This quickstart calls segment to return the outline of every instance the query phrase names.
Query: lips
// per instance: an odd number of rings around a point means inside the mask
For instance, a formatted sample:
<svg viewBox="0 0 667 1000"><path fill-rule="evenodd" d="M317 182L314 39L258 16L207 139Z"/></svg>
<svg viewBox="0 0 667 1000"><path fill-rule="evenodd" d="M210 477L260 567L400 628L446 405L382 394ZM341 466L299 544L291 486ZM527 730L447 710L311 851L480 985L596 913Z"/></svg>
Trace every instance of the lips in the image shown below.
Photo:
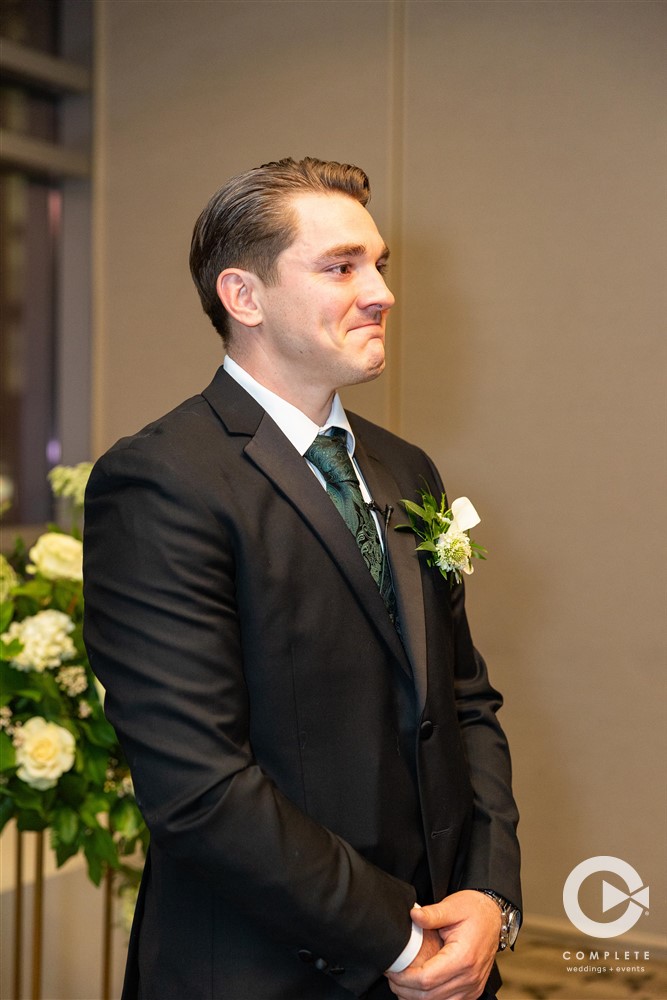
<svg viewBox="0 0 667 1000"><path fill-rule="evenodd" d="M348 333L357 330L362 330L373 331L376 335L384 338L385 330L382 324L374 321L370 322L366 321L357 324L349 328Z"/></svg>

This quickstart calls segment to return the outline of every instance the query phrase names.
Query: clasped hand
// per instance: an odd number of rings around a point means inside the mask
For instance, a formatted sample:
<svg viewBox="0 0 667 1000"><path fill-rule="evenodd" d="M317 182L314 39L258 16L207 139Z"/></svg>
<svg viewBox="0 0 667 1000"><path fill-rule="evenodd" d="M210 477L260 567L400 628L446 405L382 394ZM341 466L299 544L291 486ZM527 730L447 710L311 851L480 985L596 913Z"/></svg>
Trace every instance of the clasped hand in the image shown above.
<svg viewBox="0 0 667 1000"><path fill-rule="evenodd" d="M487 896L475 890L464 890L446 897L438 903L411 910L411 919L425 930L422 947L411 965L399 973L386 973L392 992L401 1000L479 1000L492 967L498 944L501 922L501 913L496 903Z"/></svg>

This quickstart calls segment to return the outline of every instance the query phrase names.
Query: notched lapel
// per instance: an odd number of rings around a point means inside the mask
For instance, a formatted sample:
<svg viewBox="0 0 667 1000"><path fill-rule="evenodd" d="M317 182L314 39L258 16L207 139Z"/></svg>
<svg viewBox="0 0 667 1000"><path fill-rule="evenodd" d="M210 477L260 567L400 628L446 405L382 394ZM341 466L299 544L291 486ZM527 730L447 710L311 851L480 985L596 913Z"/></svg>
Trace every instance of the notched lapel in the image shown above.
<svg viewBox="0 0 667 1000"><path fill-rule="evenodd" d="M390 650L406 672L411 673L406 652L390 620L378 589L372 578L350 531L336 520L337 514L330 499L302 458L262 407L221 367L203 395L222 421L230 434L247 435L249 440L244 450L246 455L270 480L310 527L343 573L371 621L375 623ZM417 592L421 603L421 587L417 571L416 587L412 580L405 585L398 581L397 591L402 625L414 617L409 610L411 590ZM407 647L416 650L411 656L414 676L418 676L415 665L423 661L417 627L407 624L403 632ZM390 561L393 567L401 561L393 552L395 533L390 530ZM373 492L377 480L369 474L367 481L377 500L380 495L379 485ZM396 483L387 493L389 503L396 503Z"/></svg>
<svg viewBox="0 0 667 1000"><path fill-rule="evenodd" d="M405 648L411 664L420 707L424 704L426 695L427 660L426 629L421 574L414 536L412 532L399 532L395 530L396 525L408 520L399 502L401 496L400 489L394 477L383 462L374 454L366 450L362 442L357 438L355 456L373 499L380 508L394 507L386 534L386 541L398 607L398 615Z"/></svg>
<svg viewBox="0 0 667 1000"><path fill-rule="evenodd" d="M405 670L409 670L401 642L390 620L378 589L371 576L353 536L336 510L327 494L296 450L271 418L265 413L256 431L244 449L246 455L274 484L314 532L346 578L369 617L377 626L390 648Z"/></svg>

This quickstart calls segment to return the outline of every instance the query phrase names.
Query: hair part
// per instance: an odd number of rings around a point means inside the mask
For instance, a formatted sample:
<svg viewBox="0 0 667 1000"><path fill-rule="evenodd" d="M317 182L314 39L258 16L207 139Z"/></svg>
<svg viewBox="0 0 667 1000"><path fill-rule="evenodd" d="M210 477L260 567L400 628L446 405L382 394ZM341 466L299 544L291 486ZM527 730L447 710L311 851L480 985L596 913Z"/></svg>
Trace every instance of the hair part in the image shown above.
<svg viewBox="0 0 667 1000"><path fill-rule="evenodd" d="M305 193L341 193L353 198L365 207L370 198L370 182L365 172L356 166L307 157L298 161L288 158L268 163L231 178L212 197L198 218L193 231L190 254L190 269L205 312L226 344L230 331L230 319L217 294L216 285L219 274L231 266L254 272L267 286L278 281L277 257L297 238L297 218L290 201L296 196Z"/></svg>

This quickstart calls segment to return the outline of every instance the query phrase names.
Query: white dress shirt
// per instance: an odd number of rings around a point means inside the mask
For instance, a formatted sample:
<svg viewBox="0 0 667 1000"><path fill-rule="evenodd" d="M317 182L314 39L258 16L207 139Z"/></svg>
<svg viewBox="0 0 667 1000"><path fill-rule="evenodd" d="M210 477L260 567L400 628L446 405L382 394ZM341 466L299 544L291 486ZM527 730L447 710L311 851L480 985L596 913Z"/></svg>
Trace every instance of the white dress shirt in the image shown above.
<svg viewBox="0 0 667 1000"><path fill-rule="evenodd" d="M259 383L227 354L223 364L225 371L253 397L270 416L302 457L318 435L324 433L330 428L337 427L345 429L347 449L358 479L363 498L368 504L372 499L354 457L355 438L339 396L335 393L329 415L323 426L319 427L302 411ZM394 972L402 971L413 961L420 949L423 937L422 929L413 923L411 936L405 948L387 971ZM311 463L305 460L324 489L326 484L321 472ZM381 544L383 544L382 532L379 528L376 513L372 510Z"/></svg>

